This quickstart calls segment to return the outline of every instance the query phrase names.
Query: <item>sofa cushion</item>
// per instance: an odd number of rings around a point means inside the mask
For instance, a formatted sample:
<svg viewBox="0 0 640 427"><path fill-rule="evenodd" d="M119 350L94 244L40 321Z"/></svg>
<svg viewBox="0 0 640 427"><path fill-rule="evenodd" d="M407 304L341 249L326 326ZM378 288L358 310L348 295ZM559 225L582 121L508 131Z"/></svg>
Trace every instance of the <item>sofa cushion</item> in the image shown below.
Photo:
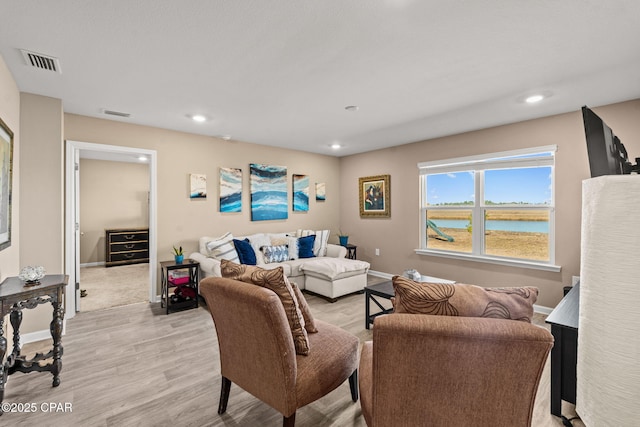
<svg viewBox="0 0 640 427"><path fill-rule="evenodd" d="M283 262L288 260L289 258L288 248L286 244L285 245L269 246L263 246L261 249L265 263Z"/></svg>
<svg viewBox="0 0 640 427"><path fill-rule="evenodd" d="M531 322L533 314L533 304L537 301L538 287L517 287L485 288L474 285L417 282L401 276L394 276L392 280L395 292L394 304L394 313L404 313L495 318L517 320Z"/></svg>
<svg viewBox="0 0 640 427"><path fill-rule="evenodd" d="M335 258L328 258L318 258L304 263L300 268L302 270L308 275L325 279L332 281L357 275L366 274L370 266L368 262L356 260Z"/></svg>
<svg viewBox="0 0 640 427"><path fill-rule="evenodd" d="M257 265L256 255L248 239L241 240L233 239L234 245L238 254L239 262L240 264Z"/></svg>
<svg viewBox="0 0 640 427"><path fill-rule="evenodd" d="M232 241L234 236L229 232L228 232L221 236L214 238L206 243L207 255L210 257L215 258L220 260L225 259L235 262L239 261L238 255Z"/></svg>
<svg viewBox="0 0 640 427"><path fill-rule="evenodd" d="M241 281L247 283L251 283L272 290L279 298L284 308L288 320L297 354L308 355L310 349L304 318L300 310L298 300L291 285L281 267L269 270L254 266L239 264L226 260L221 260L221 272L223 277Z"/></svg>
<svg viewBox="0 0 640 427"><path fill-rule="evenodd" d="M315 235L311 235L298 238L298 246L299 258L312 258L316 256L313 252L313 248L315 239Z"/></svg>

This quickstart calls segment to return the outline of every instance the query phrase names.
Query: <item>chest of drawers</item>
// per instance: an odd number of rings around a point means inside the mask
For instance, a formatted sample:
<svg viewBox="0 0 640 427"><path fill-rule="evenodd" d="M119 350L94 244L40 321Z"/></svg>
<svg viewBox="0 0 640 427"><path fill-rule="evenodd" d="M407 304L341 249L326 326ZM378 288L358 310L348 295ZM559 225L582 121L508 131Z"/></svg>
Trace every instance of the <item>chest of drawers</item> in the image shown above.
<svg viewBox="0 0 640 427"><path fill-rule="evenodd" d="M121 265L140 263L144 263L149 261L149 232L148 228L129 228L125 229L111 229L105 230L106 235L105 242L106 242L105 263L107 267Z"/></svg>

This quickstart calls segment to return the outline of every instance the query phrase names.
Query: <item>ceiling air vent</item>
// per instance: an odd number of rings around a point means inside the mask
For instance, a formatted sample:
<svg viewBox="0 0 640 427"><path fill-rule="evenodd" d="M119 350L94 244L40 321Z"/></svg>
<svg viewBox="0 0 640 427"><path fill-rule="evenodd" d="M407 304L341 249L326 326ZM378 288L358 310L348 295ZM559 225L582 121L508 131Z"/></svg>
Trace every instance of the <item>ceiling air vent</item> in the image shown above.
<svg viewBox="0 0 640 427"><path fill-rule="evenodd" d="M132 114L128 113L122 112L104 109L103 108L102 112L107 115L111 115L116 116L128 118Z"/></svg>
<svg viewBox="0 0 640 427"><path fill-rule="evenodd" d="M27 65L40 69L61 73L60 63L58 58L20 49L21 52L25 60Z"/></svg>

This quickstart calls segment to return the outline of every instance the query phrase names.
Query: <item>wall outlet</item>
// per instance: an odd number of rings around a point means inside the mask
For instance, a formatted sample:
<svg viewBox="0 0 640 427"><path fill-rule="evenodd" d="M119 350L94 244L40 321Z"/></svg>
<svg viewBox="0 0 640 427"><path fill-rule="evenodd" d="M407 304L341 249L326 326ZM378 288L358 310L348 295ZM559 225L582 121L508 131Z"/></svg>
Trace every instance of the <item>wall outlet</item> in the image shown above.
<svg viewBox="0 0 640 427"><path fill-rule="evenodd" d="M572 276L572 280L571 282L572 286L574 286L579 282L580 278L579 276Z"/></svg>
<svg viewBox="0 0 640 427"><path fill-rule="evenodd" d="M377 248L375 250L375 255L378 256L380 255L380 250L381 249Z"/></svg>

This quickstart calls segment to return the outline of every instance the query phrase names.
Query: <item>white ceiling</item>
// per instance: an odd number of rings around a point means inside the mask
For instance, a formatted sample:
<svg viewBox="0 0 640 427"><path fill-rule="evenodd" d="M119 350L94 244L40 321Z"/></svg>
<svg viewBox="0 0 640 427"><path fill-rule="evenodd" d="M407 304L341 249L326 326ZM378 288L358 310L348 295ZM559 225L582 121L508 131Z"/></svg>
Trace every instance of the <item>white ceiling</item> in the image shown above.
<svg viewBox="0 0 640 427"><path fill-rule="evenodd" d="M640 1L636 0L367 0L122 0L100 1L66 0L0 0L0 51L20 90L62 99L65 112L213 136L230 135L236 140L340 156L560 113L632 99L640 98ZM62 74L27 67L19 48L59 58ZM553 96L533 106L521 101L526 95L543 90ZM210 119L204 123L195 123L186 116L200 112ZM105 115L103 109L131 113L129 119ZM337 152L328 147L336 141L344 146ZM347 105L359 105L357 113L344 110Z"/></svg>

